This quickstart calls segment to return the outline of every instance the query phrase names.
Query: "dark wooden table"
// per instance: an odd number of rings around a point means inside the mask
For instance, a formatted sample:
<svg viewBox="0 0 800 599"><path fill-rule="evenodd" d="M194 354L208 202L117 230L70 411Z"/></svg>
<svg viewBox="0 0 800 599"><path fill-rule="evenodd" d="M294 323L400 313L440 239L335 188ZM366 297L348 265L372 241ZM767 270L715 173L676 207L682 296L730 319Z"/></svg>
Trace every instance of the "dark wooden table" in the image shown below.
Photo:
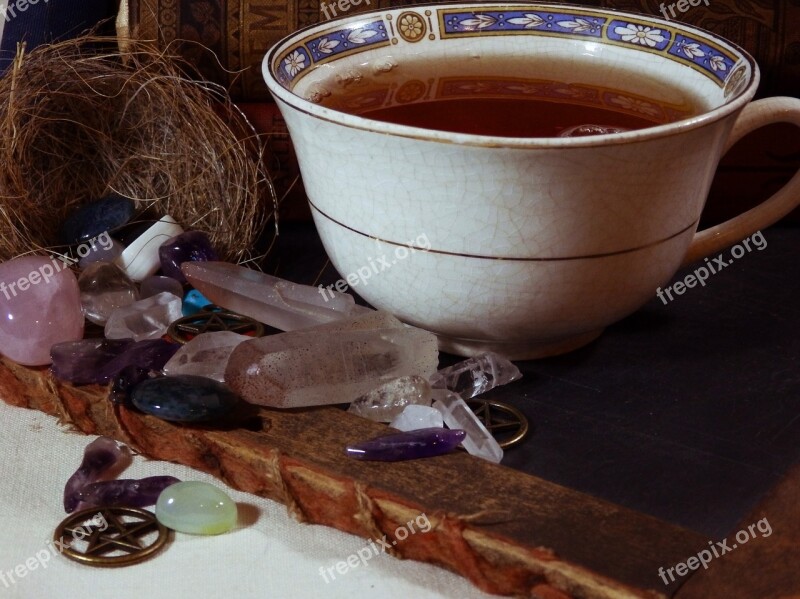
<svg viewBox="0 0 800 599"><path fill-rule="evenodd" d="M693 288L666 305L656 297L637 313L609 328L599 340L571 354L545 360L517 363L525 376L521 381L486 394L485 398L508 402L527 414L533 430L523 444L507 451L502 464L685 528L714 543L765 517L774 532L767 536L757 531L747 546L722 556L696 579L743 580L737 583L742 597L773 596L800 591L800 575L788 573L797 570L798 550L787 553L785 541L800 538L800 508L786 504L787 497L800 498L800 473L790 471L800 458L800 227L774 227L763 232L767 245L732 261L730 251L722 253L731 264L708 280L706 286ZM316 233L307 225L286 224L268 268L303 283L333 283L339 276L327 261ZM695 268L690 266L676 275L676 282ZM446 365L460 358L443 355ZM774 584L771 594L758 586ZM751 587L762 594L747 595Z"/></svg>

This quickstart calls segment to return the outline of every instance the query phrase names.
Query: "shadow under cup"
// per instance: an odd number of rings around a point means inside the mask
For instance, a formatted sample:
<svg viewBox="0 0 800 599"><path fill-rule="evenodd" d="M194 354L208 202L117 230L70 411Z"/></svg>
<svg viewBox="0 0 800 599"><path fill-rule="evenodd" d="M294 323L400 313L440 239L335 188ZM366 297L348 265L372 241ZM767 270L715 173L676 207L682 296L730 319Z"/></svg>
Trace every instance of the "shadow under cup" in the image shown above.
<svg viewBox="0 0 800 599"><path fill-rule="evenodd" d="M439 335L441 349L464 355L493 350L514 358L533 358L565 352L591 341L608 325L644 305L680 266L692 241L716 166L738 114L754 95L759 75L753 58L729 42L683 24L609 10L559 5L471 3L421 6L365 13L303 29L277 44L264 59L264 77L286 121L295 146L316 225L331 260L351 287L373 305ZM597 107L647 117L662 124L627 132L585 137L519 138L483 136L386 123L358 116L375 108L468 97L506 99L520 96Z"/></svg>

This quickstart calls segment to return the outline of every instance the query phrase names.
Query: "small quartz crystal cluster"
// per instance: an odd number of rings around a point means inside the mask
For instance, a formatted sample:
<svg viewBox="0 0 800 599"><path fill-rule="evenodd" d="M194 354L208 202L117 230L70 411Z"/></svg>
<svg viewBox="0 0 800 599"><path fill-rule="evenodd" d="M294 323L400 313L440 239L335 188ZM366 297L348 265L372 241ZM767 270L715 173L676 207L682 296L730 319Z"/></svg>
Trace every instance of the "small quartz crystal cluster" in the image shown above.
<svg viewBox="0 0 800 599"><path fill-rule="evenodd" d="M7 296L0 328L0 353L27 366L50 364L55 377L68 383L110 385L110 401L177 424L206 426L231 422L242 402L274 408L305 408L329 404L350 404L350 412L389 424L402 432L346 447L347 455L363 460L393 460L433 456L450 451L460 444L471 453L498 463L503 451L464 401L520 377L519 370L500 356L488 353L439 371L437 339L433 334L404 324L390 314L357 305L351 295L298 284L220 260L206 235L199 231L186 231L170 216L142 223L131 222L136 208L130 200L114 195L85 206L64 221L62 239L80 259L78 276L53 258L30 256L0 264L0 293ZM257 329L196 327L187 339L176 334L181 317L200 314L223 323L225 318L253 323ZM84 319L103 328L104 336L84 338ZM262 336L263 324L283 332ZM150 483L138 482L135 491L145 494ZM135 488L129 480L115 493Z"/></svg>
<svg viewBox="0 0 800 599"><path fill-rule="evenodd" d="M427 380L419 376L402 377L389 382L360 397L350 404L349 412L380 422L390 422L390 426L407 433L383 436L346 447L347 454L358 459L389 461L437 455L451 450L460 443L469 453L496 463L501 462L503 450L485 426L464 401L520 378L521 374L518 368L501 356L488 352L434 372ZM400 443L405 437L407 445Z"/></svg>

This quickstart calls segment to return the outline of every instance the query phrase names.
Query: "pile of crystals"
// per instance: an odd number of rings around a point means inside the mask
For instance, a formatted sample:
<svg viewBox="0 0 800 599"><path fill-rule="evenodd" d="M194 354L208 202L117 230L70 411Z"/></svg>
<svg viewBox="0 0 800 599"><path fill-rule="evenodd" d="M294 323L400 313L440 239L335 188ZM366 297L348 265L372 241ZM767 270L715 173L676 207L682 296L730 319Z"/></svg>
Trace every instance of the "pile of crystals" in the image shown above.
<svg viewBox="0 0 800 599"><path fill-rule="evenodd" d="M360 397L350 405L347 411L378 422L389 422L391 427L404 431L415 432L418 438L422 429L433 438L445 424L449 429L464 430L463 446L469 453L496 463L500 462L503 456L503 450L478 417L473 413L464 400L473 398L494 388L514 381L522 377L519 369L505 358L490 351L438 371L427 380L418 376L405 377L393 380ZM396 435L387 441L385 437L348 447L348 453L354 458L369 459L369 455L380 455L383 448L388 457L382 459L398 459L397 440ZM407 452L412 458L414 453L413 448Z"/></svg>
<svg viewBox="0 0 800 599"><path fill-rule="evenodd" d="M221 424L236 413L241 401L274 408L295 408L356 402L350 410L372 419L392 421L393 427L409 430L433 429L393 440L395 460L438 454L461 444L471 453L499 462L503 452L463 401L495 386L517 379L520 371L497 355L485 355L438 372L438 349L435 335L401 323L391 314L356 305L353 296L327 289L301 285L220 260L205 233L185 230L170 216L138 226L130 221L135 211L131 200L113 195L81 208L65 222L60 235L79 259L80 276L54 257L26 256L0 264L0 294L5 294L0 322L0 352L12 360L31 366L51 365L57 379L75 384L112 384L111 399L170 422ZM199 333L183 346L166 336L172 322L211 303L285 332L257 338L228 331ZM381 441L346 450L351 457L381 460ZM104 327L104 337L84 339L84 319Z"/></svg>
<svg viewBox="0 0 800 599"><path fill-rule="evenodd" d="M173 476L154 476L141 479L119 479L113 478L131 463L131 452L129 448L108 437L101 436L86 446L81 464L65 485L63 499L64 509L68 513L90 509L117 507L141 508L156 505L155 513L157 520L167 527L180 532L203 535L219 534L231 530L237 523L238 509L235 503L224 491L213 485L197 481L182 482Z"/></svg>

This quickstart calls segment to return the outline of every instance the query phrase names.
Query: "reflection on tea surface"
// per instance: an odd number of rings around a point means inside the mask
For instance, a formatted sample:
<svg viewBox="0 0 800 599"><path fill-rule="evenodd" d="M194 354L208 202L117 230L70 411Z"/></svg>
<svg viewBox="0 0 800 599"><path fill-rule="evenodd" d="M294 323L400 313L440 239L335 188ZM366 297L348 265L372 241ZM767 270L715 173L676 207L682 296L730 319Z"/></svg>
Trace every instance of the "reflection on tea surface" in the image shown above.
<svg viewBox="0 0 800 599"><path fill-rule="evenodd" d="M663 84L637 75L630 77L614 73L608 80L625 82L625 90L604 85L604 78L586 68L580 69L573 64L563 70L569 75L563 79L516 76L536 71L528 61L518 69L504 63L498 74L487 74L485 68L463 74L451 67L435 69L416 64L404 65L390 73L378 73L371 77L339 77L325 84L326 92L317 98L326 107L377 120L429 129L484 135L516 137L541 137L591 135L618 130L633 130L677 121L701 113L701 105L687 94L674 88L665 91ZM545 73L552 76L552 65Z"/></svg>

